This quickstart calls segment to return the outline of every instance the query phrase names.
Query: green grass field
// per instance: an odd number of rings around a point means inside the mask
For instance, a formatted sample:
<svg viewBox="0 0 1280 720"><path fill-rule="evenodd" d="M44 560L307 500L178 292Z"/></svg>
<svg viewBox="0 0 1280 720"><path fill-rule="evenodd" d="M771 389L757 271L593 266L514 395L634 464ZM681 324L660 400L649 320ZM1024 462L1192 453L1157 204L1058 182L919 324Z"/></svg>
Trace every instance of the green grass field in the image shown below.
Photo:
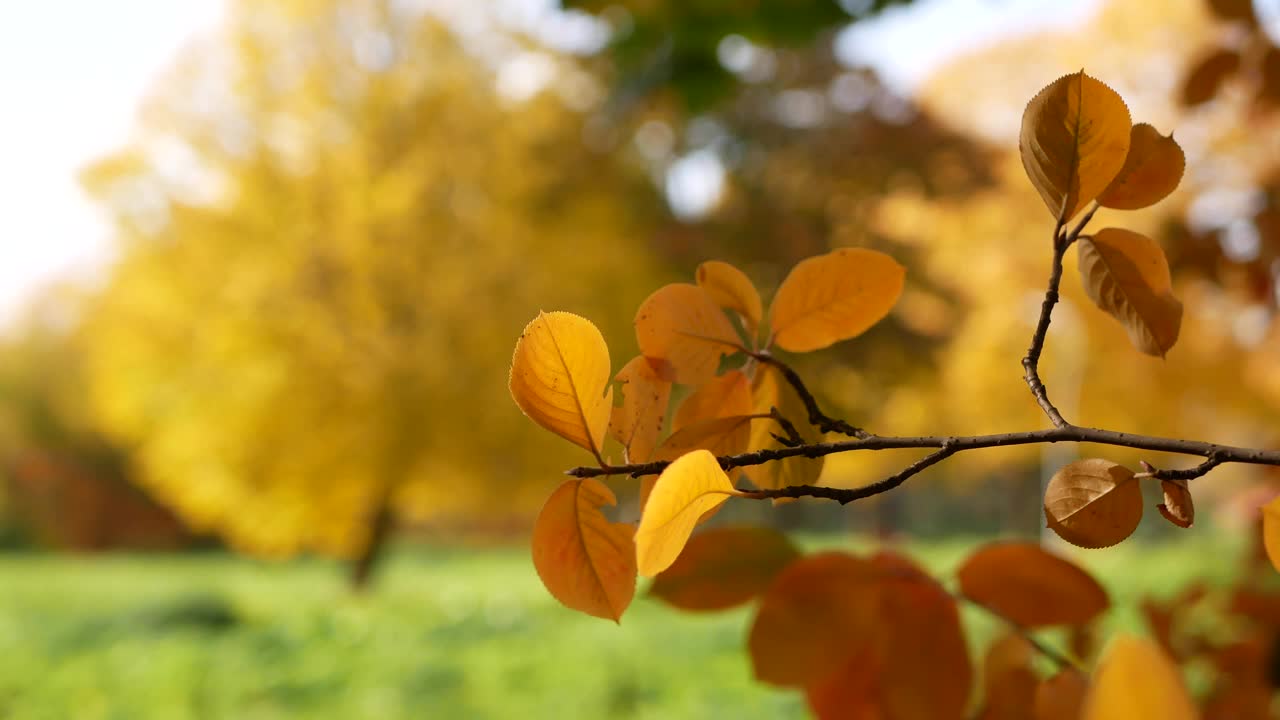
<svg viewBox="0 0 1280 720"><path fill-rule="evenodd" d="M408 547L390 556L373 594L357 598L347 592L340 567L317 561L269 564L220 555L81 557L11 555L0 559L0 717L18 720L181 720L187 718L481 719L708 718L803 718L800 695L754 685L743 647L747 611L697 616L676 613L641 595L619 626L562 609L542 589L523 548L496 550L436 550ZM1177 544L1131 545L1078 555L1111 589L1118 608L1107 621L1111 627L1139 627L1132 605L1143 593L1168 594L1194 576L1228 583L1236 570L1236 549L1198 528ZM971 543L951 542L909 547L910 552L945 578ZM976 642L992 633L991 622L966 612Z"/></svg>

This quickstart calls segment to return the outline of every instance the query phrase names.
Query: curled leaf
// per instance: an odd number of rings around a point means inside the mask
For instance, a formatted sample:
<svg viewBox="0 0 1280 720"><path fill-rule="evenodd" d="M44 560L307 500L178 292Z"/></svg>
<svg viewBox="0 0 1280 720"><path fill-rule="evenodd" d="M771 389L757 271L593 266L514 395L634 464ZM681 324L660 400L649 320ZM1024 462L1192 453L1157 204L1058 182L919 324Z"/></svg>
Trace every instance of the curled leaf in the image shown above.
<svg viewBox="0 0 1280 720"><path fill-rule="evenodd" d="M1023 115L1019 144L1022 162L1032 184L1040 194L1053 216L1065 222L1098 196L1119 173L1129 150L1131 120L1127 106L1117 93L1098 80L1081 71L1061 78L1047 86L1030 101Z"/></svg>
<svg viewBox="0 0 1280 720"><path fill-rule="evenodd" d="M652 293L640 306L635 319L637 339L642 355L667 361L673 372L675 381L684 384L699 385L714 376L721 357L737 351L741 346L741 342L730 321L704 289L690 284L669 284Z"/></svg>
<svg viewBox="0 0 1280 720"><path fill-rule="evenodd" d="M1194 521L1194 507L1187 480L1162 480L1161 484L1165 502L1159 505L1158 509L1163 517L1171 523L1182 528L1190 528Z"/></svg>
<svg viewBox="0 0 1280 720"><path fill-rule="evenodd" d="M527 416L543 427L591 451L599 458L612 407L612 390L605 391L609 382L610 364L608 348L598 329L585 318L566 312L541 313L526 327L515 347L509 381L510 391L516 403Z"/></svg>
<svg viewBox="0 0 1280 720"><path fill-rule="evenodd" d="M905 269L885 253L861 248L840 248L829 253L803 260L794 267L779 287L769 310L773 341L782 348L794 352L804 352L825 348L836 342L856 337L882 319L895 304L903 290Z"/></svg>
<svg viewBox="0 0 1280 720"><path fill-rule="evenodd" d="M651 577L668 568L678 557L699 519L706 513L720 506L732 495L738 494L712 453L705 450L697 450L681 456L669 465L658 478L645 504L640 523L635 536L637 565L640 575Z"/></svg>
<svg viewBox="0 0 1280 720"><path fill-rule="evenodd" d="M1151 124L1139 123L1132 126L1130 147L1121 171L1098 198L1099 204L1105 207L1127 210L1139 209L1155 204L1170 194L1179 184L1185 168L1185 156L1180 146L1171 136L1162 136Z"/></svg>
<svg viewBox="0 0 1280 720"><path fill-rule="evenodd" d="M646 462L651 458L664 422L671 390L671 382L663 378L648 357L636 356L616 375L615 380L622 384L623 404L613 408L609 426L610 434L626 448L628 462Z"/></svg>
<svg viewBox="0 0 1280 720"><path fill-rule="evenodd" d="M1136 529L1142 514L1142 494L1133 472L1115 463L1102 459L1088 459L1071 463L1060 470L1050 479L1045 494L1045 511L1049 527L1065 540L1080 547L1095 548L1111 546L1125 539Z"/></svg>
<svg viewBox="0 0 1280 720"><path fill-rule="evenodd" d="M1098 307L1114 317L1124 326L1133 345L1146 354L1163 357L1177 341L1183 310L1181 302L1173 295L1170 271L1163 251L1156 242L1140 234L1123 229L1105 228L1091 238L1082 238L1079 242L1079 267L1084 286L1090 298Z"/></svg>
<svg viewBox="0 0 1280 720"><path fill-rule="evenodd" d="M708 261L699 265L695 273L696 284L707 291L720 307L736 312L742 317L749 336L754 336L762 318L763 311L761 298L756 288L743 272L731 264L720 261Z"/></svg>
<svg viewBox="0 0 1280 720"><path fill-rule="evenodd" d="M609 522L600 510L601 505L616 505L616 498L609 488L597 480L589 478L564 482L548 499L535 522L532 541L533 563L544 585L556 599L567 607L595 616L618 621L632 600L637 580L632 526L626 524Z"/></svg>
<svg viewBox="0 0 1280 720"><path fill-rule="evenodd" d="M740 527L709 529L693 537L672 565L655 577L649 592L675 607L694 611L727 609L746 602L763 592L779 572L800 555L784 534L770 528Z"/></svg>
<svg viewBox="0 0 1280 720"><path fill-rule="evenodd" d="M1129 635L1119 635L1104 652L1094 676L1093 683L1085 698L1081 720L1132 720L1136 718L1158 718L1162 720L1196 720L1198 714L1183 683L1179 669L1157 645L1148 640Z"/></svg>
<svg viewBox="0 0 1280 720"><path fill-rule="evenodd" d="M677 432L697 422L722 417L753 414L750 381L744 373L739 370L731 370L702 385L681 402L675 413L672 425L673 432Z"/></svg>
<svg viewBox="0 0 1280 720"><path fill-rule="evenodd" d="M1030 543L999 542L984 546L969 556L958 571L959 584L964 595L1019 626L1027 628L1060 625L1080 625L1090 621L1109 606L1108 595L1100 584L1081 568Z"/></svg>

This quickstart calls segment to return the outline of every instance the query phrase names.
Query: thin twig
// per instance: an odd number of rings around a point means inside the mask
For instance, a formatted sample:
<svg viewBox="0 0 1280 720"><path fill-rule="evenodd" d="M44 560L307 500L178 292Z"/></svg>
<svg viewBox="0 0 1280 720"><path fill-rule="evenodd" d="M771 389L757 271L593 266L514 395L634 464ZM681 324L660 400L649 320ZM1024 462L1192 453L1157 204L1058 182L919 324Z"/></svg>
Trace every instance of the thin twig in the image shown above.
<svg viewBox="0 0 1280 720"><path fill-rule="evenodd" d="M1145 467L1145 472L1136 474L1135 477L1142 478L1152 478L1162 480L1190 480L1198 478L1206 474L1211 470L1224 462L1220 454L1214 453L1201 463L1191 468L1172 470L1155 468L1145 461L1141 463Z"/></svg>
<svg viewBox="0 0 1280 720"><path fill-rule="evenodd" d="M785 438L781 436L771 433L776 440L785 446L790 447L796 447L804 445L804 440L793 423L785 417L777 407L770 407L770 415L780 426L786 434Z"/></svg>
<svg viewBox="0 0 1280 720"><path fill-rule="evenodd" d="M852 425L843 420L832 418L822 412L815 398L795 371L786 364L766 351L750 352L751 357L777 368L782 375L797 393L804 404L809 415L808 421L823 433L834 432L861 439L872 438L873 434L861 428Z"/></svg>
<svg viewBox="0 0 1280 720"><path fill-rule="evenodd" d="M960 592L956 592L952 594L957 600L966 602L973 606L1006 623L1010 629L1024 639L1036 651L1059 666L1059 669L1070 668L1083 673L1083 669L1073 660L1057 650L1046 644L1034 635L1026 628L1005 617L994 609Z"/></svg>
<svg viewBox="0 0 1280 720"><path fill-rule="evenodd" d="M811 486L791 486L782 488L747 492L740 496L751 499L764 499L814 497L832 499L843 505L856 500L880 494L896 488L911 477L955 453L956 449L950 446L945 446L923 457L892 476L862 487L851 489L841 489Z"/></svg>
<svg viewBox="0 0 1280 720"><path fill-rule="evenodd" d="M1059 287L1063 271L1063 257L1072 240L1071 235L1063 236L1062 231L1066 220L1059 220L1053 232L1054 249L1049 282L1041 307L1039 318L1027 353L1022 360L1025 381L1037 403L1056 428L1064 428L1070 425L1048 398L1047 390L1040 377L1038 367L1051 319L1053 309L1059 299ZM1083 226L1079 225L1073 233L1079 231Z"/></svg>

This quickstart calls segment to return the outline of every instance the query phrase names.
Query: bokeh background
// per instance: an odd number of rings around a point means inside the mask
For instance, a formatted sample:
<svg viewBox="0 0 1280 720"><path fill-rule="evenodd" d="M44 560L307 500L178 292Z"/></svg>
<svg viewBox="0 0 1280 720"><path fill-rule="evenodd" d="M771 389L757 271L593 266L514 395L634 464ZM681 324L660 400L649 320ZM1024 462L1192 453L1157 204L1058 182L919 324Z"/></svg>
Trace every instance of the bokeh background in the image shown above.
<svg viewBox="0 0 1280 720"><path fill-rule="evenodd" d="M909 268L906 293L889 318L863 337L793 361L830 412L885 434L987 433L1044 426L1019 371L1047 278L1052 222L1019 165L1016 137L1023 106L1045 83L1082 67L1121 92L1136 119L1173 133L1187 153L1187 173L1177 193L1148 211L1101 211L1096 227L1120 222L1163 243L1186 311L1180 342L1164 361L1133 352L1120 326L1088 304L1071 258L1041 371L1058 406L1077 423L1271 448L1280 438L1280 3L1264 0L755 0L748 2L625 0L55 0L0 2L0 717L25 718L802 718L801 698L753 685L742 647L744 613L690 618L641 597L619 627L561 609L540 587L526 551L531 520L566 468L589 459L520 416L505 387L514 339L538 310L569 310L593 319L608 339L616 368L637 352L630 322L642 298L712 258L736 263L768 294L797 260L843 245L884 249ZM1108 449L1046 446L964 453L874 502L730 507L715 520L791 528L810 545L902 544L944 575L977 539L1042 534L1040 488L1056 468L1082 455L1178 467L1187 460ZM1128 546L1074 556L1106 579L1118 606L1107 626L1141 628L1140 598L1173 594L1193 579L1226 586L1252 567L1258 507L1280 491L1267 470L1228 466L1195 483L1198 523L1180 532L1151 512ZM823 483L850 487L884 477L911 457L889 452L829 457ZM635 488L621 482L619 517L635 519Z"/></svg>

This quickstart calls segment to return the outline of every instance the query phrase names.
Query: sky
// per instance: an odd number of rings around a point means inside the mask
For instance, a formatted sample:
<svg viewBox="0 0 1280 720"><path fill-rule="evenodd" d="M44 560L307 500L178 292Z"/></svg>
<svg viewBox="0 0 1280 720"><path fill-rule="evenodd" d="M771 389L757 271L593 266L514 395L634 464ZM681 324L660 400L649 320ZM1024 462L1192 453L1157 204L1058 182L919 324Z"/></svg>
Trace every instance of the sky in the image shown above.
<svg viewBox="0 0 1280 720"><path fill-rule="evenodd" d="M61 277L92 278L110 257L109 225L79 187L78 174L84 166L127 141L137 105L180 49L195 36L215 29L226 0L0 0L0 117L0 327L10 323L41 287ZM837 49L843 60L872 62L894 88L909 93L937 66L956 55L1020 32L1072 26L1086 21L1101 0L920 0L908 7L895 9L842 35Z"/></svg>

